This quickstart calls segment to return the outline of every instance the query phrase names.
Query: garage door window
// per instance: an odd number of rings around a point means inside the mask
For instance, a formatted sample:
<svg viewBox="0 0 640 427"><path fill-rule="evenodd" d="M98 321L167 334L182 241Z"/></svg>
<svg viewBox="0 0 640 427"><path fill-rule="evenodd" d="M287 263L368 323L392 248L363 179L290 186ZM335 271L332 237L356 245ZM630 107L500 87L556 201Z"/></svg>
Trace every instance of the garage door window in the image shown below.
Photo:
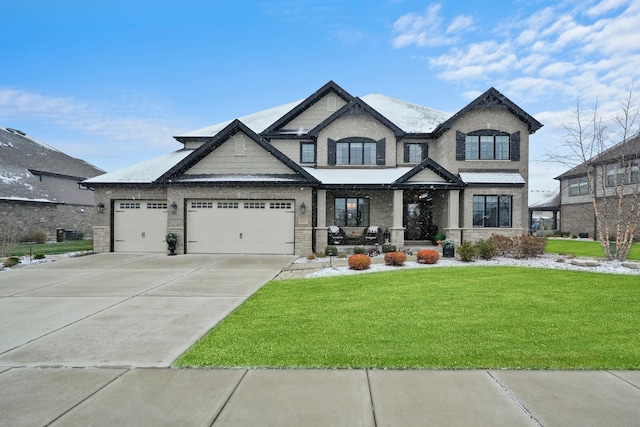
<svg viewBox="0 0 640 427"><path fill-rule="evenodd" d="M121 202L120 205L120 209L140 209L140 203L138 202Z"/></svg>
<svg viewBox="0 0 640 427"><path fill-rule="evenodd" d="M237 209L240 207L239 206L238 202L218 202L217 204L217 208L220 209Z"/></svg>
<svg viewBox="0 0 640 427"><path fill-rule="evenodd" d="M292 206L291 202L273 202L271 203L270 204L270 209L290 209L293 207Z"/></svg>
<svg viewBox="0 0 640 427"><path fill-rule="evenodd" d="M213 202L192 202L191 204L191 208L196 209L212 209L213 207Z"/></svg>
<svg viewBox="0 0 640 427"><path fill-rule="evenodd" d="M147 209L167 209L167 203L165 202L149 202L151 203L147 203Z"/></svg>
<svg viewBox="0 0 640 427"><path fill-rule="evenodd" d="M263 202L245 202L244 204L244 208L247 209L265 209L265 203Z"/></svg>

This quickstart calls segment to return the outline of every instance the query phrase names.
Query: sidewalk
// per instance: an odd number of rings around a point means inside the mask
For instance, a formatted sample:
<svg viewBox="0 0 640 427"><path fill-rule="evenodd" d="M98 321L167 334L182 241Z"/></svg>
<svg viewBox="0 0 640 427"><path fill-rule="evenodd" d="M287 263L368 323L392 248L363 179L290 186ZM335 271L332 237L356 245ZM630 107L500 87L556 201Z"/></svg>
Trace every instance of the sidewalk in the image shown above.
<svg viewBox="0 0 640 427"><path fill-rule="evenodd" d="M259 426L487 426L638 426L640 421L640 371L611 372L601 371L521 371L481 370L461 371L411 370L311 370L179 369L57 368L50 369L14 368L0 374L0 410L3 426L79 426Z"/></svg>

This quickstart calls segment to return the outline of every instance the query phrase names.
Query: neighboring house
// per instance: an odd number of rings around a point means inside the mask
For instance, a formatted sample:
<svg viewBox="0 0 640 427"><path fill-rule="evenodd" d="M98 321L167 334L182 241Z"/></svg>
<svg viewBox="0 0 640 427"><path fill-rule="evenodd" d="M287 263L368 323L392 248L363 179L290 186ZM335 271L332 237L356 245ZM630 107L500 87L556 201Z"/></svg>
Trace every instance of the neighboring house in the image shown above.
<svg viewBox="0 0 640 427"><path fill-rule="evenodd" d="M104 207L104 214L98 215L94 232L94 251L166 251L165 234L172 231L180 235L178 252L201 253L305 254L326 249L328 226L340 226L348 236L360 236L368 226L381 227L393 243L401 247L412 242L428 240L436 229L457 242L489 237L493 233L516 235L528 232L528 187L529 137L543 125L496 90L491 88L454 115L378 94L355 98L331 80L308 98L175 137L185 147L172 153L85 181L85 185L95 188L97 206Z"/></svg>
<svg viewBox="0 0 640 427"><path fill-rule="evenodd" d="M560 181L560 222L559 229L574 235L588 235L597 238L596 223L592 199L590 191L587 173L590 168L592 174L596 197L601 205L606 201L610 213L608 219L611 232L615 232L616 205L618 201L616 191L623 189L625 195L623 199L625 203L640 195L639 171L640 159L640 135L617 144L585 162L555 178ZM623 160L629 166L624 168L620 165ZM635 237L640 239L640 227Z"/></svg>
<svg viewBox="0 0 640 427"><path fill-rule="evenodd" d="M530 205L529 207L530 221L531 228L534 235L541 236L552 235L555 230L558 230L560 207L560 191L556 191L543 199Z"/></svg>
<svg viewBox="0 0 640 427"><path fill-rule="evenodd" d="M83 233L89 237L92 233L95 210L94 193L80 181L105 173L104 171L78 159L73 158L35 139L16 129L0 127L0 226L22 238L28 238L41 229L46 231L49 239L57 239L57 230L71 230Z"/></svg>

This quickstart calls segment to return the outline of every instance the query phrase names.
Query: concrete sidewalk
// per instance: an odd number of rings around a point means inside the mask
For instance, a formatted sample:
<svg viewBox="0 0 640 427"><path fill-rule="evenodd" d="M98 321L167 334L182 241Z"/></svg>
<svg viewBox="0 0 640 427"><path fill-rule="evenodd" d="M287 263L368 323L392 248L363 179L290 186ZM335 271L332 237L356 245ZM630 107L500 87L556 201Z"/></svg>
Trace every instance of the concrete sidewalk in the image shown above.
<svg viewBox="0 0 640 427"><path fill-rule="evenodd" d="M151 369L52 369L12 368L0 374L0 411L3 425L12 426L178 426L425 426L638 426L640 421L640 372L530 371L334 370L227 370Z"/></svg>
<svg viewBox="0 0 640 427"><path fill-rule="evenodd" d="M457 371L415 370L326 370L168 369L174 359L260 287L284 271L296 270L291 257L263 256L188 255L175 257L149 254L102 254L0 272L0 426L67 426L86 425L109 426L212 426L409 426L413 425L516 426L640 426L640 371L513 371L491 370Z"/></svg>

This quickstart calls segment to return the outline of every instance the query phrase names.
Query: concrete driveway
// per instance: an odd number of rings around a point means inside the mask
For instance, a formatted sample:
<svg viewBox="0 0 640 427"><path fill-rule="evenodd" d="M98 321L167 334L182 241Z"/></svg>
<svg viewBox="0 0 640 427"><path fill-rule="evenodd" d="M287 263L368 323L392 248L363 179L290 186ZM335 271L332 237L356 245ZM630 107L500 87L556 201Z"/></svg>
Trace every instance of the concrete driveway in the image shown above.
<svg viewBox="0 0 640 427"><path fill-rule="evenodd" d="M50 263L0 273L0 367L167 367L204 334L264 284L273 278L295 258L291 256L198 255L167 256L162 254L121 254L111 253L64 259Z"/></svg>

